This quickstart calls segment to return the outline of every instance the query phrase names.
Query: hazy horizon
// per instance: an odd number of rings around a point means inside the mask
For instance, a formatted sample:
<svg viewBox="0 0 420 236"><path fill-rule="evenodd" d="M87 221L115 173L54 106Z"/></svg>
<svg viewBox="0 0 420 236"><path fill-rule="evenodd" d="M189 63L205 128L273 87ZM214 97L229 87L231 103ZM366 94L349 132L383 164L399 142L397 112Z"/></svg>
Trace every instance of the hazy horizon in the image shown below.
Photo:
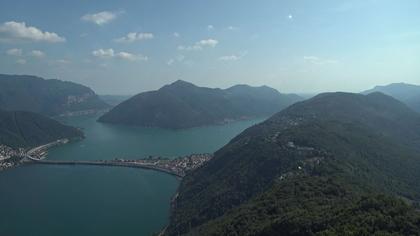
<svg viewBox="0 0 420 236"><path fill-rule="evenodd" d="M360 92L378 85L403 82L413 84L420 84L420 66L420 32L418 28L420 21L420 2L411 0L401 2L369 0L365 1L338 2L333 0L317 1L268 1L262 2L224 1L184 1L180 2L146 1L94 1L58 2L50 0L31 2L21 0L15 1L5 0L0 11L0 73L36 75L48 79L56 78L89 86L99 94L131 95L150 90L154 90L179 79L191 82L199 86L226 88L236 84L248 84L254 86L268 85L284 93L312 94L331 91Z"/></svg>

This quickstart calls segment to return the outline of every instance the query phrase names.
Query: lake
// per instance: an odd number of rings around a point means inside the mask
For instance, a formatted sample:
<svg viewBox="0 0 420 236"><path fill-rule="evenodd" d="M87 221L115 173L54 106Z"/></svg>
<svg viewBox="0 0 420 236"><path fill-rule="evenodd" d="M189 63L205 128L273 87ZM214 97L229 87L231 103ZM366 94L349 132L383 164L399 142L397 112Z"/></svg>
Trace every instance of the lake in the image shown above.
<svg viewBox="0 0 420 236"><path fill-rule="evenodd" d="M72 166L26 165L16 168L0 172L0 235L58 235L62 236L79 235L149 235L160 230L168 223L170 200L178 186L179 180L170 175L150 170L131 168L88 166ZM92 160L121 158L136 159L151 156L173 157L195 153L211 153L223 146L232 138L248 127L264 120L259 119L235 122L224 125L203 127L181 130L168 130L157 128L143 128L104 124L96 122L97 116L80 116L60 119L64 123L81 128L85 132L86 139L50 149L47 159L55 160Z"/></svg>

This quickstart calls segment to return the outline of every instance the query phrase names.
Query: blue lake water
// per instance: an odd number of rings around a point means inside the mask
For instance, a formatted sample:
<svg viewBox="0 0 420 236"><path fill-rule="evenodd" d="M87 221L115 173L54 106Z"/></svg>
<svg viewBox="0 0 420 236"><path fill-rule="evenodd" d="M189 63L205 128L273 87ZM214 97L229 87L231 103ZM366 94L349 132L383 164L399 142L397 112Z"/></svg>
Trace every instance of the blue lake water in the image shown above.
<svg viewBox="0 0 420 236"><path fill-rule="evenodd" d="M157 232L168 223L170 201L180 182L173 176L149 170L115 167L28 165L0 172L0 235L28 235L41 236L58 235L62 236L79 235L148 235ZM61 121L67 124L82 128L86 136L83 140L57 147L49 151L48 159L63 160L92 160L122 158L133 159L146 157L150 155L172 157L197 153L209 153L215 151L224 145L232 138L248 127L263 120L259 119L236 122L225 125L204 127L181 130L168 130L156 128L142 128L96 123L97 116L64 117Z"/></svg>

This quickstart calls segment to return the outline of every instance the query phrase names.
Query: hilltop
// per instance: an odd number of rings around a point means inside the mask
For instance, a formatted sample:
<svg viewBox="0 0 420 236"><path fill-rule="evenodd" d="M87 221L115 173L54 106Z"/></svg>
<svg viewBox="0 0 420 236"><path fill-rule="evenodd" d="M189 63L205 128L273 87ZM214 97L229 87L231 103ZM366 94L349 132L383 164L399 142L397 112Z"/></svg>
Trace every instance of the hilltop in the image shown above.
<svg viewBox="0 0 420 236"><path fill-rule="evenodd" d="M381 86L377 86L373 89L362 92L364 94L368 94L374 92L381 92L385 94L389 95L403 102L413 109L414 110L420 112L420 86L416 85L409 84L403 83L394 83L389 85Z"/></svg>
<svg viewBox="0 0 420 236"><path fill-rule="evenodd" d="M299 96L282 94L272 88L266 86L258 87L253 87L246 85L237 85L227 89L199 87L185 81L179 80L171 84L163 87L156 91L152 91L141 93L123 102L101 117L100 116L99 121L108 123L169 128L187 128L206 125L219 124L234 120L245 119L267 116L271 115L292 104L297 101L302 100Z"/></svg>

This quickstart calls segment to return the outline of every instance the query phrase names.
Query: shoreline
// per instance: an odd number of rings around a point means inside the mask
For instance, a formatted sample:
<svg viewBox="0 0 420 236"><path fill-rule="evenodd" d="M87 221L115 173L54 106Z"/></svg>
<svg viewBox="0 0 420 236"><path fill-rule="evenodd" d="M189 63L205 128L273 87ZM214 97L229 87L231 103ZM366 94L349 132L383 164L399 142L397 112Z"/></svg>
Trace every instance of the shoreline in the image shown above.
<svg viewBox="0 0 420 236"><path fill-rule="evenodd" d="M226 119L224 120L206 124L189 126L181 127L168 127L156 125L148 125L136 124L121 122L113 122L100 120L99 117L96 122L111 125L126 127L145 128L145 129L150 128L154 128L168 130L174 131L187 130L199 128L203 128L215 126L222 126L227 125L238 122L244 122L256 120L259 120L258 124L259 123L269 118L270 116L251 116L247 117L243 117L235 119Z"/></svg>
<svg viewBox="0 0 420 236"><path fill-rule="evenodd" d="M0 161L0 172L6 170L18 167L23 164L30 163L31 161L45 159L47 155L49 149L56 146L66 144L73 141L67 138L62 138L64 139L59 139L49 143L38 146L28 149L21 148L15 149L2 145L14 153L8 157L4 157L2 161ZM33 155L37 155L39 157L34 159Z"/></svg>

